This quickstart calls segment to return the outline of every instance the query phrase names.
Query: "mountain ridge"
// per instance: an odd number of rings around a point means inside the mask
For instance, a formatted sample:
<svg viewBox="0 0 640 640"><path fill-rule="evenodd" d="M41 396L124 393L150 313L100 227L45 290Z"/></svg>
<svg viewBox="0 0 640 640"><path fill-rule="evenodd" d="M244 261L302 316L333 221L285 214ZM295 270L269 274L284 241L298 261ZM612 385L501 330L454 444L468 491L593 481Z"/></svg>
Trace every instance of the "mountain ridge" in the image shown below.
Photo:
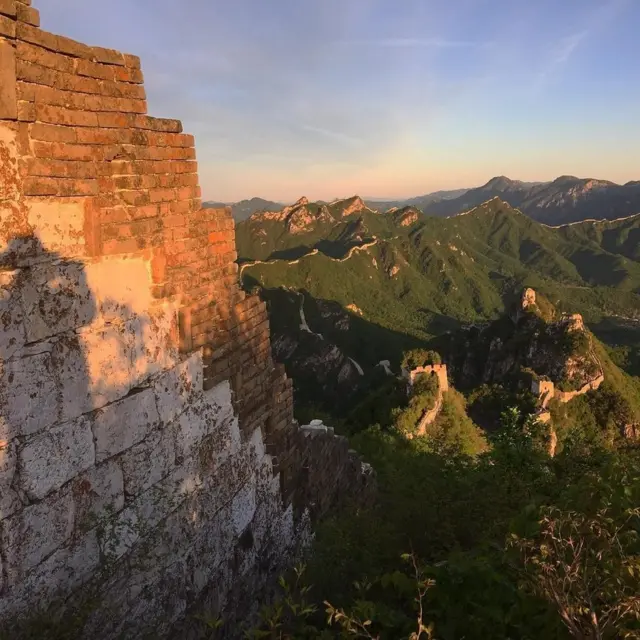
<svg viewBox="0 0 640 640"><path fill-rule="evenodd" d="M505 176L495 176L479 187L464 189L437 191L427 194L404 199L388 200L377 198L360 198L373 211L385 212L391 209L413 206L429 216L448 217L477 206L497 195L503 197L511 206L519 208L528 216L540 222L554 226L590 219L616 219L640 213L640 181L630 181L620 184L607 180L592 178L581 178L567 174L545 182L528 182L512 179ZM259 198L254 198L229 205L221 203L207 202L203 206L231 206L233 215L238 223L258 212L282 210L286 205ZM328 202L319 200L316 204L329 206L349 198L343 198Z"/></svg>
<svg viewBox="0 0 640 640"><path fill-rule="evenodd" d="M271 314L287 303L278 291L295 291L303 294L307 321L312 325L318 320L314 300L335 304L342 310L357 309L342 324L352 323L362 335L386 331L400 334L374 353L364 345L346 352L366 369L388 359L393 364L399 357L396 345L425 340L462 325L488 322L504 311L514 291L530 286L558 304L561 311L582 313L588 323L600 326L607 317L607 336L618 336L640 322L640 215L617 221L585 222L554 228L536 222L496 197L461 216L435 218L413 211L416 219L404 226L403 213L381 214L365 210L345 218L333 218L331 223L322 222L298 235L287 233L283 222L264 221L258 217L237 226L238 249L241 277L246 288L257 288L266 299L278 300ZM300 326L300 320L293 314L290 326ZM618 331L610 326L625 325Z"/></svg>

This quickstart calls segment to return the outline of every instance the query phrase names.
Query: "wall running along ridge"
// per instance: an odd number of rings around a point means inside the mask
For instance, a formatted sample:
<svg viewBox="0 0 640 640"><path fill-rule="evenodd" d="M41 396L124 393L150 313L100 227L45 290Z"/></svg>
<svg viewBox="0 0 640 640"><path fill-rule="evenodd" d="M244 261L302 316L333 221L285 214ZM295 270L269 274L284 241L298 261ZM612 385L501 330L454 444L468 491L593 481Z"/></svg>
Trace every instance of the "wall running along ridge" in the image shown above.
<svg viewBox="0 0 640 640"><path fill-rule="evenodd" d="M273 363L265 304L239 290L233 221L228 210L201 209L193 136L184 134L178 121L148 117L139 58L107 49L87 46L40 30L38 13L27 0L0 0L0 627L15 631L16 620L65 597L77 609L82 638L182 636L193 630L195 612L222 613L231 629L310 536L309 522L325 513L346 496L365 501L371 494L374 480L367 466L332 431L298 427L293 418L292 386L282 367Z"/></svg>
<svg viewBox="0 0 640 640"><path fill-rule="evenodd" d="M448 392L449 388L447 366L443 364L417 367L411 370L403 369L403 376L409 380L409 388L413 387L417 378L423 375L436 375L438 379L438 389L435 403L433 407L425 412L418 423L415 434L411 433L407 434L408 438L420 437L425 435L428 427L435 422L442 408L444 401L444 393Z"/></svg>

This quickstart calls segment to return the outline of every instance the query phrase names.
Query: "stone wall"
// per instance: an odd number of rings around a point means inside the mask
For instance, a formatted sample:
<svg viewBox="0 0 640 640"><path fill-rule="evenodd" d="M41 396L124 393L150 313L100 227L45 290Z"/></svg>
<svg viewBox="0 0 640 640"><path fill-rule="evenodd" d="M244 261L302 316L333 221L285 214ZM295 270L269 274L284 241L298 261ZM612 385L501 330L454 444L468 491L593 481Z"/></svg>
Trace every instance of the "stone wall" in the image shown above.
<svg viewBox="0 0 640 640"><path fill-rule="evenodd" d="M446 364L437 364L417 367L411 370L403 369L402 373L409 383L408 389L409 393L417 378L424 375L433 375L437 376L438 382L438 389L436 399L433 407L427 410L421 418L416 428L415 436L420 437L425 435L428 427L436 420L443 406L444 400L444 393L449 392L448 372ZM414 435L413 433L406 434L409 439L413 439Z"/></svg>
<svg viewBox="0 0 640 640"><path fill-rule="evenodd" d="M544 380L533 380L531 388L533 394L539 397L542 409L546 409L552 399L556 399L560 402L566 404L576 397L587 393L593 390L597 390L604 381L604 375L600 374L595 379L584 384L580 389L572 391L561 391L557 389L552 381Z"/></svg>
<svg viewBox="0 0 640 640"><path fill-rule="evenodd" d="M445 392L449 390L447 366L443 364L437 365L429 365L415 368L408 372L408 376L410 384L413 384L418 376L427 374L429 375L434 374L438 376L439 385L441 392Z"/></svg>
<svg viewBox="0 0 640 640"><path fill-rule="evenodd" d="M192 632L195 612L222 613L228 632L310 536L309 520L320 517L346 497L364 500L371 496L372 476L344 440L327 431L311 436L293 421L292 383L272 360L266 306L256 297L245 296L238 284L233 220L228 210L202 209L192 137L182 133L180 122L148 117L139 59L110 50L88 46L40 30L38 13L27 0L0 0L0 427L0 626L16 634L16 621L54 603L61 614L74 608L80 637L180 637Z"/></svg>
<svg viewBox="0 0 640 640"><path fill-rule="evenodd" d="M531 389L533 394L539 398L541 405L541 407L546 409L550 401L555 396L555 386L553 382L549 380L539 379L533 379Z"/></svg>

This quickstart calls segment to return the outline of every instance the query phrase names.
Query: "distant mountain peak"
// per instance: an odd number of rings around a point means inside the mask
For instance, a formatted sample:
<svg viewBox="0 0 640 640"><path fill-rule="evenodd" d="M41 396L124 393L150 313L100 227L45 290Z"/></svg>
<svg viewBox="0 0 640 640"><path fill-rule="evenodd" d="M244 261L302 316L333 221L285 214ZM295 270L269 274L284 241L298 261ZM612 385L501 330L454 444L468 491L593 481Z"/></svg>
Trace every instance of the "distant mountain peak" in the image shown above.
<svg viewBox="0 0 640 640"><path fill-rule="evenodd" d="M555 179L552 184L556 185L572 183L581 182L580 178L572 175L562 175Z"/></svg>
<svg viewBox="0 0 640 640"><path fill-rule="evenodd" d="M339 208L343 209L340 214L344 217L366 210L370 210L360 196L355 195L348 198L336 200L329 205L334 209Z"/></svg>
<svg viewBox="0 0 640 640"><path fill-rule="evenodd" d="M482 188L483 190L503 191L513 187L519 183L503 175L501 176L497 176L488 181Z"/></svg>

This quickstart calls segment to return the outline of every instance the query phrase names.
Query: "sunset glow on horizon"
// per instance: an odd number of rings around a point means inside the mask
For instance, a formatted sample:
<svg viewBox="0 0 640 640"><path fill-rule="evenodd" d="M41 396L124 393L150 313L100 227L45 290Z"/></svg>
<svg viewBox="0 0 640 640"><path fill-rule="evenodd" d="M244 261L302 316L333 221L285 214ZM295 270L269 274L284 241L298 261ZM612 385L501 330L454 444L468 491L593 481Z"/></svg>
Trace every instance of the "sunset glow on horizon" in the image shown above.
<svg viewBox="0 0 640 640"><path fill-rule="evenodd" d="M630 0L541 0L535 3L518 0L403 0L272 0L204 1L128 0L58 0L40 5L43 29L142 56L150 114L183 120L185 131L195 134L203 199L231 201L258 196L288 203L303 195L313 199L330 199L358 194L365 197L404 198L436 190L479 186L497 174L525 181L551 180L565 174L624 182L640 178L640 125L640 43L637 39L640 2Z"/></svg>

